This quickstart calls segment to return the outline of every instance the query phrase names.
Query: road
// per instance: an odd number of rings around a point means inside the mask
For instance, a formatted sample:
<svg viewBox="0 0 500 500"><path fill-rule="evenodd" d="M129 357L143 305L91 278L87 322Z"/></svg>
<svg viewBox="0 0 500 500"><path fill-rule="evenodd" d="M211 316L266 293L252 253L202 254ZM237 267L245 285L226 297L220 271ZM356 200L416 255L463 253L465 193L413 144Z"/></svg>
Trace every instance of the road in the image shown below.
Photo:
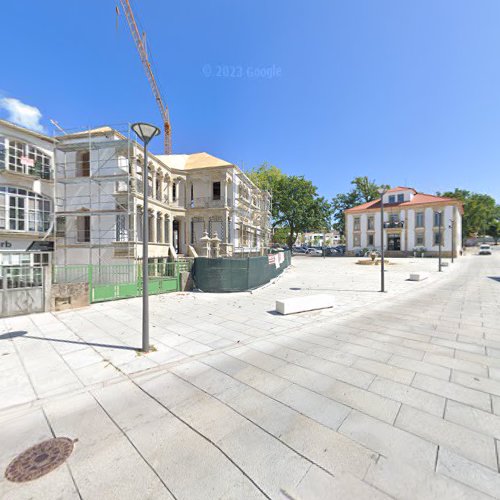
<svg viewBox="0 0 500 500"><path fill-rule="evenodd" d="M38 480L19 484L0 479L1 499L48 498L122 499L151 498L205 499L220 498L371 498L499 498L500 371L500 251L491 256L469 255L422 283L408 283L404 278L410 269L435 269L435 260L398 261L388 271L388 294L377 293L378 271L361 269L348 259L297 259L293 268L272 285L251 294L220 295L190 294L156 297L152 304L153 340L158 351L141 357L131 348L140 328L140 301L134 300L103 304L79 311L12 318L0 324L5 332L1 337L0 466L3 470L19 452L53 435L78 439L67 463ZM271 313L273 299L296 294L323 293L330 292L338 298L338 308L283 318Z"/></svg>

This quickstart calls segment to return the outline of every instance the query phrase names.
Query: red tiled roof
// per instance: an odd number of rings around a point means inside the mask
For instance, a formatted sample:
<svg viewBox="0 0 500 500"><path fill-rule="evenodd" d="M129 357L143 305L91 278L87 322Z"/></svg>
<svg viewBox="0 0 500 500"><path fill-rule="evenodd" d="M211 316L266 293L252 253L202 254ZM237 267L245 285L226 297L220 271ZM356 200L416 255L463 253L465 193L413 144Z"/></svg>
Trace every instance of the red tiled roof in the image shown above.
<svg viewBox="0 0 500 500"><path fill-rule="evenodd" d="M417 194L417 192L414 188L408 187L397 186L388 190L387 193L397 192L402 191L411 191L415 194Z"/></svg>
<svg viewBox="0 0 500 500"><path fill-rule="evenodd" d="M412 189L415 193L411 201L391 203L384 203L384 207L397 207L399 206L404 207L432 203L459 202L462 210L462 202L458 199L433 195L430 194L418 193L412 188L394 188L386 192L391 192L394 190L405 190ZM380 199L376 199L348 209L344 212L355 212L380 208Z"/></svg>

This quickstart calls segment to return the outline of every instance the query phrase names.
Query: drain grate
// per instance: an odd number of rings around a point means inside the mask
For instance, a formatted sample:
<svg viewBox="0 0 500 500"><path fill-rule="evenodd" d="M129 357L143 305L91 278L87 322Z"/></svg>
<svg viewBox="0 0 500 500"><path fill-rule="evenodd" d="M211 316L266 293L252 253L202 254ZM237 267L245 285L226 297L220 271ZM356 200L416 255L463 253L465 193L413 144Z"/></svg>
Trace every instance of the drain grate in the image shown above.
<svg viewBox="0 0 500 500"><path fill-rule="evenodd" d="M5 472L6 479L13 482L24 482L33 480L45 475L58 467L71 455L74 445L74 440L67 438L61 437L49 439L29 448L16 457L8 466Z"/></svg>

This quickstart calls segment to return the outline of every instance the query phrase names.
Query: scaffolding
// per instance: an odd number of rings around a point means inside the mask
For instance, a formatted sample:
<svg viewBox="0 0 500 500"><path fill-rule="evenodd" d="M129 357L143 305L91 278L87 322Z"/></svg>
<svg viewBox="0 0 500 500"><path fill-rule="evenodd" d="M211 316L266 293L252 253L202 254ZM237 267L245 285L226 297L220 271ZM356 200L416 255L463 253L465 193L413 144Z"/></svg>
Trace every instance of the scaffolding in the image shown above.
<svg viewBox="0 0 500 500"><path fill-rule="evenodd" d="M136 210L131 172L135 165L134 150L134 143L131 139L129 124L90 129L65 131L65 135L58 136L55 164L56 207L55 248L56 264L61 265L78 264L99 265L122 263L129 264L133 262L135 254L135 234Z"/></svg>

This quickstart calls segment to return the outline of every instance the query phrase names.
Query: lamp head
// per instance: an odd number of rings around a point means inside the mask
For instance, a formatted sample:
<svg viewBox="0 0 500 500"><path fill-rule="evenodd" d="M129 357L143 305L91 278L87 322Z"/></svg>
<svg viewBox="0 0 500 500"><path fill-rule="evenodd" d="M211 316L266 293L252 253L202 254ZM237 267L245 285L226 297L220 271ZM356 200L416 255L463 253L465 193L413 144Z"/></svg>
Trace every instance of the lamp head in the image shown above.
<svg viewBox="0 0 500 500"><path fill-rule="evenodd" d="M377 190L380 195L383 196L387 191L388 190L384 187L379 187Z"/></svg>
<svg viewBox="0 0 500 500"><path fill-rule="evenodd" d="M153 125L146 123L138 122L131 125L132 129L145 145L146 145L150 142L152 138L160 134L161 133L159 128Z"/></svg>

